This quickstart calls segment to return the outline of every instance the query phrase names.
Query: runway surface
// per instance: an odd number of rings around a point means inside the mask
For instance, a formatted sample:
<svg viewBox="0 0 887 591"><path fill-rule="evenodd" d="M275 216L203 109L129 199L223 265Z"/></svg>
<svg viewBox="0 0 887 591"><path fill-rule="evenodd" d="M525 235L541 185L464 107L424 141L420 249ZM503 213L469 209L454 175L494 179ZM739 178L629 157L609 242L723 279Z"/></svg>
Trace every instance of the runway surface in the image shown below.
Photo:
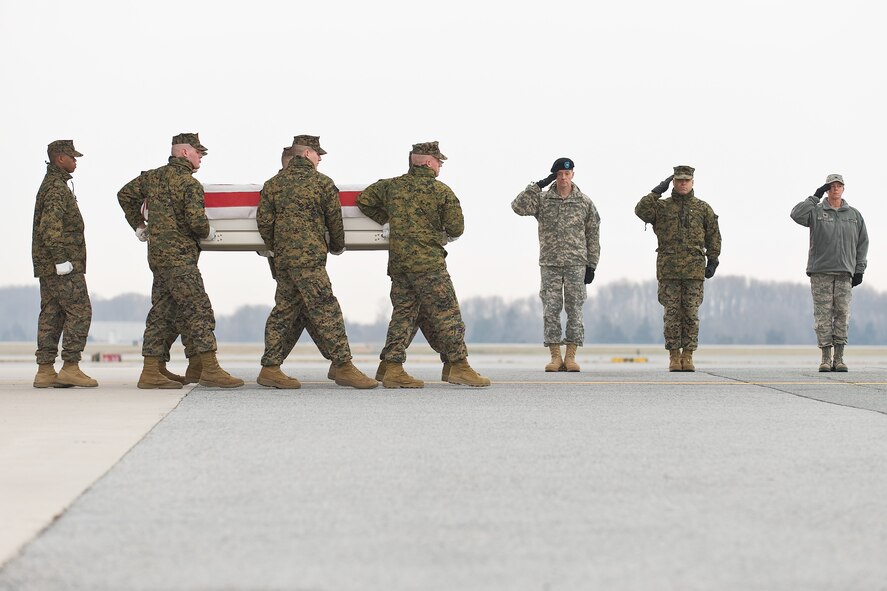
<svg viewBox="0 0 887 591"><path fill-rule="evenodd" d="M270 390L252 383L233 392L196 387L179 400L166 400L168 414L65 511L0 569L0 589L297 589L302 590L511 589L887 589L887 366L880 352L845 374L815 372L815 363L737 366L733 357L700 362L697 373L667 373L663 354L654 352L647 363L615 364L606 355L584 358L583 373L543 374L541 356L504 353L471 359L495 385L477 390L439 383L439 364L422 357L413 364L413 374L430 382L425 389L356 391L331 384L324 364L302 362L287 368L304 382L301 391ZM104 379L131 393L138 370L120 368ZM257 371L250 363L230 362L239 376L254 381ZM4 382L3 394L35 395L28 385ZM365 357L357 365L371 373L375 362ZM137 391L144 401L163 394Z"/></svg>

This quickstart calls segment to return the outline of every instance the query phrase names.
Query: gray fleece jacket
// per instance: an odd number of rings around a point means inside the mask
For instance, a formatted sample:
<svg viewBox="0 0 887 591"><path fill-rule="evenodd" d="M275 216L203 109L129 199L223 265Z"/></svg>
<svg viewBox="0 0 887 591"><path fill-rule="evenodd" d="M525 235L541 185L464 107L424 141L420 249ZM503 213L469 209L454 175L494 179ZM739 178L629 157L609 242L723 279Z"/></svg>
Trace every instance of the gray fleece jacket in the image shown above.
<svg viewBox="0 0 887 591"><path fill-rule="evenodd" d="M791 218L797 223L810 229L808 261L806 271L808 275L815 273L864 273L867 265L868 235L863 217L858 210L850 206L842 199L840 206L836 209L829 204L827 196L820 199L811 195L792 209Z"/></svg>

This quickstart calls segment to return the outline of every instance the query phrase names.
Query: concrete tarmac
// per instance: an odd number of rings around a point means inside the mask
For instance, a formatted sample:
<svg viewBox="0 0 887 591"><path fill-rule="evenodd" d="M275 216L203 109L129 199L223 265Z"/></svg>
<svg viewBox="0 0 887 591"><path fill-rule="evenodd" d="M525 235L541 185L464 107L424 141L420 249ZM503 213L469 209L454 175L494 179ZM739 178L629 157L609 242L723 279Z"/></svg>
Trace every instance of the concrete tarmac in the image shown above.
<svg viewBox="0 0 887 591"><path fill-rule="evenodd" d="M740 352L698 354L697 373L667 373L663 351L644 351L648 363L610 363L611 353L585 348L582 373L544 374L540 352L492 348L471 357L472 364L495 381L492 388L475 389L439 383L439 366L429 354L412 356L406 368L429 383L424 390L357 390L338 387L325 378L326 364L298 359L284 368L304 381L301 391L278 391L256 386L254 361L229 361L227 365L250 384L233 392L200 387L161 399L119 379L113 387L130 400L111 413L121 418L150 399L154 418L131 430L135 444L55 520L0 569L0 590L107 589L442 589L887 589L887 364L884 350L870 351L846 374L816 372L815 348L803 365L784 351L751 362ZM28 384L4 383L0 405L5 420L8 400L47 395L30 388ZM52 392L85 406L106 387ZM28 462L27 451L8 450L5 434L0 439L2 466ZM375 370L375 359L368 355L355 360L366 373ZM19 489L2 503L15 503L37 492ZM45 401L40 414L63 402Z"/></svg>

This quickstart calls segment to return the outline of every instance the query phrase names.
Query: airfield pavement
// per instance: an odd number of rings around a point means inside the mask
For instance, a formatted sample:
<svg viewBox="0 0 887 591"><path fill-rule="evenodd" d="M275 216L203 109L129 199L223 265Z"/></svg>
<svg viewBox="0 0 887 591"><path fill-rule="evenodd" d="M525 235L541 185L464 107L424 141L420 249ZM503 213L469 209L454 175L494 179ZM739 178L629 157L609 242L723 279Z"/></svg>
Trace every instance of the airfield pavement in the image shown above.
<svg viewBox="0 0 887 591"><path fill-rule="evenodd" d="M338 387L326 378L327 365L310 345L299 345L283 369L304 382L301 391L273 390L256 385L261 346L222 345L222 365L248 382L244 388L228 391L197 386L171 391L142 391L135 387L141 366L137 348L91 345L87 353L120 352L122 363L83 363L85 371L100 381L99 389L33 389L33 346L0 344L0 590L437 590L708 589L729 590L820 589L887 590L887 348L847 347L848 373L819 373L816 347L702 347L696 356L696 373L667 373L667 353L659 347L591 346L580 349L581 373L543 373L548 351L540 346L470 345L472 365L493 380L492 388L476 389L440 383L440 364L427 347L415 345L406 369L428 383L423 390L360 390ZM376 370L378 347L354 347L356 365L371 376ZM184 370L179 348L170 369Z"/></svg>

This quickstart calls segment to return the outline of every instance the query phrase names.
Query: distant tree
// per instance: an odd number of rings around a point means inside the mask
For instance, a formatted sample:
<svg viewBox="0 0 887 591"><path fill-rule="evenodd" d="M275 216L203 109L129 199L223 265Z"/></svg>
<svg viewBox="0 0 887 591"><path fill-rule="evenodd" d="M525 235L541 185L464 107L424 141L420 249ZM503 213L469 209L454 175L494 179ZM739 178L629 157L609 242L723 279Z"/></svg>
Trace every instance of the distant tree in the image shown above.
<svg viewBox="0 0 887 591"><path fill-rule="evenodd" d="M803 283L761 281L737 276L718 276L706 282L704 303L700 309L700 343L705 344L794 344L815 345L810 287ZM615 343L638 344L660 343L662 339L662 308L657 301L657 282L653 279L641 282L619 281L594 286L584 310L587 343ZM469 343L542 343L542 311L539 296L531 295L513 300L495 296L467 298L460 303ZM36 324L39 311L39 290L36 286L0 287L0 341L33 341L36 337ZM850 334L851 344L887 345L887 293L878 292L864 285L854 289ZM269 306L242 306L232 314L218 316L216 335L223 342L262 342ZM150 296L130 293L107 299L92 295L94 320L144 322L150 305ZM349 338L353 342L384 343L388 321L387 312L381 313L372 323L345 322ZM302 335L302 342L311 342L307 333ZM425 341L420 332L416 342Z"/></svg>
<svg viewBox="0 0 887 591"><path fill-rule="evenodd" d="M272 308L265 305L241 306L231 315L217 317L215 334L219 341L234 342L263 342L265 323Z"/></svg>

